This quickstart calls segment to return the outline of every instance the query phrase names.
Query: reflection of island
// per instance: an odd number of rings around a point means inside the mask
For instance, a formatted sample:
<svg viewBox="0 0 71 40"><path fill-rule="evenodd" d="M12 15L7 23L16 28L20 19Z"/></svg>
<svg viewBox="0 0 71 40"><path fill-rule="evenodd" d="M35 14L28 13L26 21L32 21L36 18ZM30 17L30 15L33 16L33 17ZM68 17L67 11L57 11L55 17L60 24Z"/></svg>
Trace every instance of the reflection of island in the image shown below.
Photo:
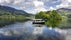
<svg viewBox="0 0 71 40"><path fill-rule="evenodd" d="M33 24L34 27L43 27L45 25L39 24Z"/></svg>

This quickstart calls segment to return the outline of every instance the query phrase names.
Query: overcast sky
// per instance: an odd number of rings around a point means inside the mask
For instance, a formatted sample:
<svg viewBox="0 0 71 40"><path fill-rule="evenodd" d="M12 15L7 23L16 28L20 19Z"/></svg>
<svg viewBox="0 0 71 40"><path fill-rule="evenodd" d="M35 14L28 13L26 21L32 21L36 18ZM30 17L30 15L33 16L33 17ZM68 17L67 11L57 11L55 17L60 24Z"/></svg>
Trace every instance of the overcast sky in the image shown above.
<svg viewBox="0 0 71 40"><path fill-rule="evenodd" d="M43 11L51 10L61 8L71 8L71 0L0 0L0 5L3 5L13 7L17 9L25 10L26 12L35 14L36 12Z"/></svg>

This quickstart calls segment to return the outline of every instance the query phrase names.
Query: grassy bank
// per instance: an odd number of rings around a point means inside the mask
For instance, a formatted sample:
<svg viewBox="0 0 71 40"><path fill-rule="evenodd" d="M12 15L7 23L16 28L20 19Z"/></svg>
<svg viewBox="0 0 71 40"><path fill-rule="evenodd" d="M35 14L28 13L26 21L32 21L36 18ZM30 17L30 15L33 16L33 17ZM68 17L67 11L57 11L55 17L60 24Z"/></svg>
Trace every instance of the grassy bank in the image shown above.
<svg viewBox="0 0 71 40"><path fill-rule="evenodd" d="M11 24L17 22L23 22L23 21L27 20L25 16L21 15L0 15L0 27Z"/></svg>

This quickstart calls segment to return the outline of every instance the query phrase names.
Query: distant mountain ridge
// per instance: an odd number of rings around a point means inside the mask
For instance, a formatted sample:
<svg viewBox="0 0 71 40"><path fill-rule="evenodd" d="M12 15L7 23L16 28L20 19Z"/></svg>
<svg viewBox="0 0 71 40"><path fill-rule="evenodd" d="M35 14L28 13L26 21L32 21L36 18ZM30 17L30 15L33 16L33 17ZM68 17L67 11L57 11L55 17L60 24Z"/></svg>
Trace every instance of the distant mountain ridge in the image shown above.
<svg viewBox="0 0 71 40"><path fill-rule="evenodd" d="M19 10L8 6L4 6L0 5L0 11L11 12L14 14L19 14L26 15L26 16L30 15L30 14L22 10Z"/></svg>
<svg viewBox="0 0 71 40"><path fill-rule="evenodd" d="M71 14L71 9L65 8L60 8L55 11L59 11L57 12L61 14L67 14L65 15Z"/></svg>
<svg viewBox="0 0 71 40"><path fill-rule="evenodd" d="M56 10L62 10L71 11L71 9L67 8L60 8Z"/></svg>

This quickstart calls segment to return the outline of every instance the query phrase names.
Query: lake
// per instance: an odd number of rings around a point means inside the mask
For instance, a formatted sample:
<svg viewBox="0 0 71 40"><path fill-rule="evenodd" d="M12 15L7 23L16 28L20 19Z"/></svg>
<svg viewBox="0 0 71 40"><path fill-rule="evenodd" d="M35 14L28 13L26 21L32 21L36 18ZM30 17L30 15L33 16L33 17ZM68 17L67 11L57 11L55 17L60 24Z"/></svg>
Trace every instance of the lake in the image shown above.
<svg viewBox="0 0 71 40"><path fill-rule="evenodd" d="M33 25L32 22L33 21L25 21L27 22L18 23L18 22L14 24L8 25L2 28L0 28L0 40L65 40L65 38L67 31L63 30L65 29L61 30L63 29L53 28L53 29L46 27L48 26L42 25L41 26L43 27L38 27L37 25Z"/></svg>

